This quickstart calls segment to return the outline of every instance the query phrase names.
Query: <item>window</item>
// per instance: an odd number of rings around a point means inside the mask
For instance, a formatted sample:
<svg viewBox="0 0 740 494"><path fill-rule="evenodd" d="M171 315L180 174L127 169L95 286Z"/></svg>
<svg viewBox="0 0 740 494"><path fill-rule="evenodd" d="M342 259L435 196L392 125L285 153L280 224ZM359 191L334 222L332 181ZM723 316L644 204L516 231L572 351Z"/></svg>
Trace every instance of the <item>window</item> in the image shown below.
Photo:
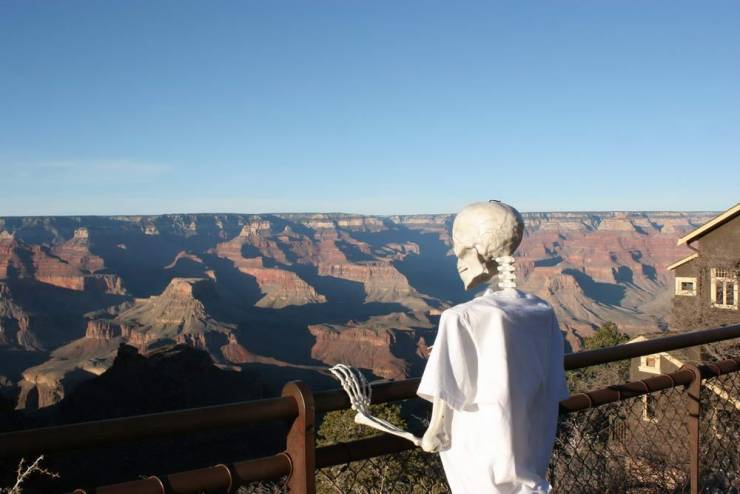
<svg viewBox="0 0 740 494"><path fill-rule="evenodd" d="M712 268L711 273L711 299L713 307L738 310L738 281L737 273L727 269L717 268Z"/></svg>
<svg viewBox="0 0 740 494"><path fill-rule="evenodd" d="M692 277L676 277L675 284L675 294L681 296L696 296L696 278Z"/></svg>
<svg viewBox="0 0 740 494"><path fill-rule="evenodd" d="M654 374L661 374L661 359L660 355L656 355L644 356L641 357L640 364L638 370L642 372Z"/></svg>

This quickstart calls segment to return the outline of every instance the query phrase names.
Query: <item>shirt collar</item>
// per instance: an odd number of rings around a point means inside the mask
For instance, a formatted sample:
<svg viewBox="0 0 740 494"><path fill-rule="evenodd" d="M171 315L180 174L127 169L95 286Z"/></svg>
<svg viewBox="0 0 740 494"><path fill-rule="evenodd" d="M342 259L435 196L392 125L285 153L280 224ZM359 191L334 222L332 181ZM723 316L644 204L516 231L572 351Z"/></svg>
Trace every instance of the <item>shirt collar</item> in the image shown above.
<svg viewBox="0 0 740 494"><path fill-rule="evenodd" d="M494 290L489 286L484 292L479 295L478 295L474 298L484 297L492 294L495 293L495 290Z"/></svg>

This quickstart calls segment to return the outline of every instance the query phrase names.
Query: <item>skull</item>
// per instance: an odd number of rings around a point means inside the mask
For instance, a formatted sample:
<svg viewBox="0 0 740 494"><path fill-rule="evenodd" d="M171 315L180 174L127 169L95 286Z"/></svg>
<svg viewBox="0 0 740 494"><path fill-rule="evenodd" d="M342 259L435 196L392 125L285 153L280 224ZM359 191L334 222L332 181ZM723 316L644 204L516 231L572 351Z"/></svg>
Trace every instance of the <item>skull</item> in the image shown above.
<svg viewBox="0 0 740 494"><path fill-rule="evenodd" d="M517 210L510 206L495 200L470 204L461 210L455 218L452 229L453 250L458 259L457 269L467 291L495 275L498 267L495 258L512 255L521 242L524 226L523 219Z"/></svg>

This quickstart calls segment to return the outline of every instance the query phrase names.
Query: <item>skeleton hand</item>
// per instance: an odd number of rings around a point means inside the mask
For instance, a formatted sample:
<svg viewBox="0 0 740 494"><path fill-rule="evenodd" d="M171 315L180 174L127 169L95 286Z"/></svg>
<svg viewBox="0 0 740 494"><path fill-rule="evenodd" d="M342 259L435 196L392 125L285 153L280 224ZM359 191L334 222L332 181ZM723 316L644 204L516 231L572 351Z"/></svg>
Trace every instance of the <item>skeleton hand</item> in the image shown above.
<svg viewBox="0 0 740 494"><path fill-rule="evenodd" d="M337 364L329 369L333 376L341 383L342 387L349 397L352 409L357 412L354 419L356 423L374 428L383 432L401 437L412 442L417 446L421 446L421 439L406 431L382 419L372 416L370 412L370 406L372 394L371 388L363 374L343 364Z"/></svg>

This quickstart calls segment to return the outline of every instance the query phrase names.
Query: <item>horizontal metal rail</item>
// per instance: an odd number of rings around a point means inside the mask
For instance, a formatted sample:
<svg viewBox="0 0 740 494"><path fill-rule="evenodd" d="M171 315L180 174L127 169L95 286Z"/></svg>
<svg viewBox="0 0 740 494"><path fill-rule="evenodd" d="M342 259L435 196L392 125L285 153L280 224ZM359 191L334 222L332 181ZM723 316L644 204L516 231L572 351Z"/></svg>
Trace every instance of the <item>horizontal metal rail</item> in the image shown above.
<svg viewBox="0 0 740 494"><path fill-rule="evenodd" d="M237 487L254 482L274 480L290 474L291 470L290 458L284 452L273 456L234 463L228 466L223 464L184 472L171 474L161 478L154 476L142 479L96 488L75 490L72 494L85 494L89 493L104 494L162 494L169 493L178 494L207 492L217 491L230 492Z"/></svg>
<svg viewBox="0 0 740 494"><path fill-rule="evenodd" d="M566 414L623 400L678 386L687 386L695 379L694 372L687 365L672 373L659 375L639 381L616 385L593 391L573 395L560 403L560 414ZM700 371L702 380L709 378L740 371L740 358L724 360L715 364L704 364L697 367Z"/></svg>
<svg viewBox="0 0 740 494"><path fill-rule="evenodd" d="M292 420L297 416L298 412L295 400L287 397L267 399L167 412L33 429L0 434L0 457L15 457L46 452L62 451L106 445L133 440L175 435L183 433L199 432L277 420Z"/></svg>
<svg viewBox="0 0 740 494"><path fill-rule="evenodd" d="M378 436L317 448L316 453L316 467L321 468L353 462L393 453L401 452L415 448L414 444L407 440L393 435L385 434Z"/></svg>
<svg viewBox="0 0 740 494"><path fill-rule="evenodd" d="M620 345L599 349L581 352L570 353L565 356L564 365L566 370L572 370L648 355L723 341L740 337L740 324L667 336L645 341Z"/></svg>
<svg viewBox="0 0 740 494"><path fill-rule="evenodd" d="M45 452L70 450L149 438L169 436L196 431L203 431L274 420L293 420L298 413L295 401L288 397L267 399L184 410L20 431L0 434L0 457L14 457ZM740 337L740 324L712 329L667 336L646 341L587 351L567 354L564 360L565 369L570 370L683 348L722 341ZM415 398L420 379L373 383L373 404ZM349 400L341 388L313 394L316 412L323 412L350 408Z"/></svg>

